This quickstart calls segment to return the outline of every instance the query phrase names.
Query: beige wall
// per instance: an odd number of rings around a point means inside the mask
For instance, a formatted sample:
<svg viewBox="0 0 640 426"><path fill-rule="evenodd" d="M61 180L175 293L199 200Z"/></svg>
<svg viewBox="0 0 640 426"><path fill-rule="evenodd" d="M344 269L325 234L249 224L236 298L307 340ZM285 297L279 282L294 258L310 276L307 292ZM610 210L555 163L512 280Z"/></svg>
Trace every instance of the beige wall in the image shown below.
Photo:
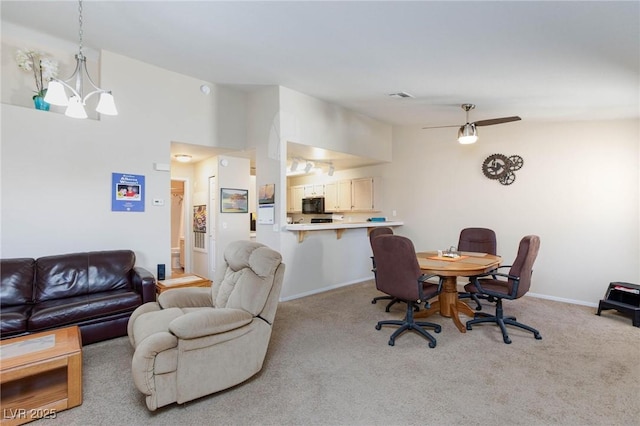
<svg viewBox="0 0 640 426"><path fill-rule="evenodd" d="M397 210L398 219L406 221L401 233L411 238L418 249L435 249L457 244L459 229L472 226L490 227L497 232L499 253L508 264L514 259L520 237L535 233L541 237L541 250L536 262L531 292L550 297L593 304L603 297L608 283L612 281L640 282L640 247L639 180L640 124L638 120L555 123L523 122L481 128L479 141L475 145L463 146L455 143L455 133L450 129L395 128L394 133L393 163L376 169L384 176L386 211ZM523 156L524 166L516 174L516 180L512 185L504 186L483 176L481 166L485 158L494 153Z"/></svg>

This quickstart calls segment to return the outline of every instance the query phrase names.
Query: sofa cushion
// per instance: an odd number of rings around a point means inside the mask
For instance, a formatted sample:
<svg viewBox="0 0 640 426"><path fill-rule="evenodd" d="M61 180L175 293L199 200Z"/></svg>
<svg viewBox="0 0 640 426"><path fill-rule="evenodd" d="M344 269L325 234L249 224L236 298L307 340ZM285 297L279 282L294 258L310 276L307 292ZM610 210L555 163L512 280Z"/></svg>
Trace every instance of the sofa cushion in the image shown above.
<svg viewBox="0 0 640 426"><path fill-rule="evenodd" d="M71 324L76 324L85 321L124 312L131 312L141 304L141 296L137 293L127 290L115 290L112 291L45 301L34 305L28 324L28 328L30 332Z"/></svg>
<svg viewBox="0 0 640 426"><path fill-rule="evenodd" d="M28 329L27 328L28 319L32 309L32 305L2 307L0 311L0 319L1 327L0 334L3 338L8 336L26 333Z"/></svg>
<svg viewBox="0 0 640 426"><path fill-rule="evenodd" d="M131 286L130 276L135 263L135 254L129 250L116 250L93 252L79 253L42 257L37 260L36 272L35 301L41 302L116 290L129 290Z"/></svg>
<svg viewBox="0 0 640 426"><path fill-rule="evenodd" d="M33 302L34 270L35 260L31 258L16 258L12 259L2 259L0 262L0 275L1 279L0 290L0 305L4 308L10 306L22 305Z"/></svg>

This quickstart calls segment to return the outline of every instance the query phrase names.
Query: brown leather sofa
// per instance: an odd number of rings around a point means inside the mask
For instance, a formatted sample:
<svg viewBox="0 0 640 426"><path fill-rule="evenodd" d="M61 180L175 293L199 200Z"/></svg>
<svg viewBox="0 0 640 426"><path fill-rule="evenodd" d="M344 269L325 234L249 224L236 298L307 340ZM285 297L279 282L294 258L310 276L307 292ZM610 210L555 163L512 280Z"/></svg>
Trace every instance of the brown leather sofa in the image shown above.
<svg viewBox="0 0 640 426"><path fill-rule="evenodd" d="M0 259L0 335L1 339L72 325L79 325L83 344L87 344L126 335L129 317L137 307L147 302L155 301L155 277L144 268L135 266L135 253L129 250L114 250L66 254L43 257L37 259L25 258Z"/></svg>

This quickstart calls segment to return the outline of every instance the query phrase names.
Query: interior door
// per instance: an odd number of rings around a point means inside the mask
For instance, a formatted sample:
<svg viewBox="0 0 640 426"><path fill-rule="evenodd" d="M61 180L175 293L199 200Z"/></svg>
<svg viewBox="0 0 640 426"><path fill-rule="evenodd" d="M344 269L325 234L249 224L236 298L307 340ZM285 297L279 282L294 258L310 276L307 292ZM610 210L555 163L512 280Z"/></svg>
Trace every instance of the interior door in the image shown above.
<svg viewBox="0 0 640 426"><path fill-rule="evenodd" d="M215 177L209 177L209 193L208 202L209 206L208 210L209 214L208 221L209 225L208 230L209 250L208 269L208 277L213 280L215 278L216 264L216 225L217 227L216 218L216 212L218 211L217 198L217 188L215 182Z"/></svg>

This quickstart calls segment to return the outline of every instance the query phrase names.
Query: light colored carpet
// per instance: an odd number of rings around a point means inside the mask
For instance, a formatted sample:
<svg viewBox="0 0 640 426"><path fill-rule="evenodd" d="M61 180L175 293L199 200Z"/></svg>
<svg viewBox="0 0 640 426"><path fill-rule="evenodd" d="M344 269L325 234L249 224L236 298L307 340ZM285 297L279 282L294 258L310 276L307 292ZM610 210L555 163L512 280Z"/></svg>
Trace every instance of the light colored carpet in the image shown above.
<svg viewBox="0 0 640 426"><path fill-rule="evenodd" d="M36 423L75 425L209 424L224 425L638 425L640 416L640 329L632 326L630 319L612 311L596 317L595 309L528 297L515 301L505 301L505 312L538 329L544 339L536 341L530 333L509 327L512 345L504 345L498 327L491 325L478 326L462 335L450 320L436 315L429 319L442 325L435 349L428 348L426 339L413 332L407 332L397 339L394 348L386 344L395 327L373 328L378 320L403 317L404 309L397 304L389 314L384 312L384 303L370 304L371 297L380 295L371 281L280 304L268 354L262 371L248 381L231 389L180 406L173 404L149 413L142 396L133 385L130 372L132 352L126 337L86 346L83 350L84 400L80 407L60 412L55 420L41 420Z"/></svg>

